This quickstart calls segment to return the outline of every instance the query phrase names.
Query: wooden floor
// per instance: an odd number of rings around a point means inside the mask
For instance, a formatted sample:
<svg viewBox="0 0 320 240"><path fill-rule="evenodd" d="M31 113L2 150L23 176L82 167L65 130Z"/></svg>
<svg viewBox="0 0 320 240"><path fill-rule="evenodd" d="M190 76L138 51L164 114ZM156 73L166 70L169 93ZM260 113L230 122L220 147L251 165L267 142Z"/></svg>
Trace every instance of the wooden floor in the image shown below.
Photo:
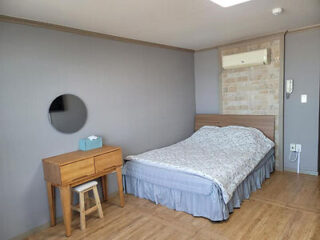
<svg viewBox="0 0 320 240"><path fill-rule="evenodd" d="M262 189L252 194L249 200L243 202L240 209L236 209L227 221L219 223L212 222L204 218L194 217L188 214L171 210L146 200L137 198L130 195L126 195L126 204L124 208L120 208L117 198L103 204L104 218L100 219L94 214L87 219L87 230L81 231L79 227L79 217L75 216L72 226L73 234L68 239L148 239L199 239L229 240L240 239L247 240L252 239L256 240L295 239L320 239L320 177L276 172L263 185ZM27 239L64 239L64 228L61 223L54 227L46 229L31 236Z"/></svg>

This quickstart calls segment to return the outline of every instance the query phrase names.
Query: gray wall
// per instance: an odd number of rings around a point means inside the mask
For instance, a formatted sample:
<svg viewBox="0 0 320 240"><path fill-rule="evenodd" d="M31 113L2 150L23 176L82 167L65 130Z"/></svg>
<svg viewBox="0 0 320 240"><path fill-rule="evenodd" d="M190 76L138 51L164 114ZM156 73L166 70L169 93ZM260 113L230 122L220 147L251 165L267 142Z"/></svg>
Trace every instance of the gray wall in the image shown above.
<svg viewBox="0 0 320 240"><path fill-rule="evenodd" d="M194 70L193 54L185 52L138 45L96 38L8 23L0 23L0 129L1 133L0 142L0 227L1 239L9 238L49 221L47 198L41 160L42 158L78 149L78 139L94 134L102 136L105 144L121 145L124 155L137 153L171 144L188 137L193 131L195 109L194 90ZM84 127L75 134L63 134L58 132L49 124L47 113L51 100L63 93L72 93L82 98L88 108L88 120ZM110 176L110 191L117 191L114 176Z"/></svg>
<svg viewBox="0 0 320 240"><path fill-rule="evenodd" d="M285 56L285 73L286 79L294 79L294 90L290 98L285 100L284 125L284 166L286 170L296 170L296 162L293 163L288 160L290 143L298 143L302 144L301 163L301 171L307 173L316 174L317 170L318 152L318 136L319 92L320 66L320 29L316 29L306 31L287 34L285 44L286 55ZM300 103L300 94L308 94L308 102L305 104Z"/></svg>
<svg viewBox="0 0 320 240"><path fill-rule="evenodd" d="M212 50L196 52L194 57L195 79L195 87L196 109L196 113L219 113L219 54L217 48Z"/></svg>

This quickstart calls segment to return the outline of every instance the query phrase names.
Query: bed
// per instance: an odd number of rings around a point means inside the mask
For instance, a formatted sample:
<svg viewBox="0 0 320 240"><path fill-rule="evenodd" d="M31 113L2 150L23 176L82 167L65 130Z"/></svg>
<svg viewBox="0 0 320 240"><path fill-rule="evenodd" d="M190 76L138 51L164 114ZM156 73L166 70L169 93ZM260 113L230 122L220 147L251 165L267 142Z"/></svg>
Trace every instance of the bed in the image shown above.
<svg viewBox="0 0 320 240"><path fill-rule="evenodd" d="M195 133L185 140L167 147L146 152L141 154L128 156L123 171L124 189L126 193L150 200L156 203L178 211L183 211L193 215L207 218L213 221L220 221L227 220L235 208L239 208L243 200L249 198L250 193L260 188L263 181L269 177L274 168L274 116L200 114L195 117Z"/></svg>

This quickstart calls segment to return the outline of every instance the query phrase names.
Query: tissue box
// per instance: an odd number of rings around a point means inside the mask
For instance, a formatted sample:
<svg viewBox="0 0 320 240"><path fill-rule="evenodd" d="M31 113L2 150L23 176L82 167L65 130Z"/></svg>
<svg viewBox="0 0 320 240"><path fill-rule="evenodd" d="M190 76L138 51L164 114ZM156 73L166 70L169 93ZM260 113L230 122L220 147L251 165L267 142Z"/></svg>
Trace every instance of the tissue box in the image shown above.
<svg viewBox="0 0 320 240"><path fill-rule="evenodd" d="M96 139L91 140L87 138L80 139L79 144L79 149L83 151L86 151L102 147L102 139L103 138L99 137Z"/></svg>

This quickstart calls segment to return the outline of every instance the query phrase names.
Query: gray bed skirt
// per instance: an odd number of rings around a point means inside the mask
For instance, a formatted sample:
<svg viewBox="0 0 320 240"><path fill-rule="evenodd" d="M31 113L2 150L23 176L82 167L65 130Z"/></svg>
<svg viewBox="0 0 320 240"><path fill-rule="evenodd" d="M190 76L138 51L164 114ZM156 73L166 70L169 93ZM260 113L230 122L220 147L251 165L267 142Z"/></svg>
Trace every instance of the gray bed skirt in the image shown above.
<svg viewBox="0 0 320 240"><path fill-rule="evenodd" d="M150 178L143 177L141 173L137 174L129 167L130 163L125 163L129 165L124 167L123 175L124 185L124 189L127 194L132 194L138 197L147 199L156 203L178 211L182 211L190 214L194 216L199 216L207 218L213 221L220 221L227 220L235 208L240 208L241 203L244 199L248 199L251 193L259 189L266 178L270 178L270 173L273 172L274 166L274 152L272 149L258 165L236 189L230 201L226 205L223 200L221 190L215 183L211 182L210 192L206 193L200 190L194 191L183 188L172 187L172 184L166 185L162 184L158 184Z"/></svg>

